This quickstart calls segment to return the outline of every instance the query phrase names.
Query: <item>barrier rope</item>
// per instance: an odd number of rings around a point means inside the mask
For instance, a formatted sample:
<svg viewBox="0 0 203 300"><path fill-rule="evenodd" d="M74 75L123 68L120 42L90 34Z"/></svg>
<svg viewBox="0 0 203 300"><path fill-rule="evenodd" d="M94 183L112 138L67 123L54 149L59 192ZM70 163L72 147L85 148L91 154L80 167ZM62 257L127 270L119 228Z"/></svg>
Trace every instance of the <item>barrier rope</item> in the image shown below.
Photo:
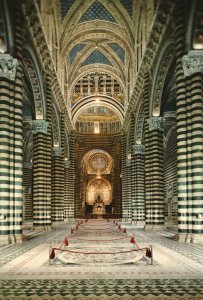
<svg viewBox="0 0 203 300"><path fill-rule="evenodd" d="M145 255L150 258L151 258L151 264L153 264L152 246L146 247L139 247L139 246L136 241L134 235L130 237L127 237L127 230L124 226L122 229L121 224L119 224L114 221L114 225L112 223L112 225L118 226L119 231L114 231L113 233L115 234L120 234L125 233L126 237L116 238L112 240L113 239L105 239L101 240L93 239L84 239L78 238L72 235L77 233L79 235L86 233L88 233L88 231L80 230L85 227L87 227L83 225L87 225L81 221L79 222L78 222L75 228L71 228L71 236L65 236L63 242L58 248L54 247L54 248L50 247L49 254L49 261L50 265L51 259L55 259L55 251L59 251L57 250L78 254L94 254L98 255L103 254L109 254L114 255L118 254L129 253L137 251L146 251ZM136 246L136 250L135 248L130 250L113 252L87 252L71 250L66 249L62 249L63 246L68 246L69 244L68 238L71 240L78 240L90 242L106 242L120 240L126 240L130 238L130 243L132 243ZM98 229L96 228L90 229L92 228L85 228L89 230L89 234L92 230L97 231L96 234L99 230L103 233L101 234L108 233L112 233L112 232L113 231L108 231L104 232L103 230L105 230L110 229L109 225L107 228L102 228ZM83 221L87 223L88 220ZM106 223L105 226L107 225Z"/></svg>
<svg viewBox="0 0 203 300"><path fill-rule="evenodd" d="M92 228L92 229L89 227L85 227L85 229L96 231L95 230L101 231L99 230L105 230L112 229L110 227L104 228ZM77 229L82 230L80 229L84 227L82 227L81 227Z"/></svg>
<svg viewBox="0 0 203 300"><path fill-rule="evenodd" d="M121 254L135 252L142 250L145 250L149 247L143 247L145 248L135 249L123 251L113 252L87 252L77 251L65 249L57 248L52 248L52 250L59 250L65 252L80 254L99 254L97 255L104 254L108 254L112 255Z"/></svg>
<svg viewBox="0 0 203 300"><path fill-rule="evenodd" d="M97 229L95 228L100 227L101 229L102 225L104 228L104 226L108 226L110 228L115 228L116 227L113 223L112 225L110 224L94 225L91 225L87 223L88 224L81 224L80 228L81 227L85 227L84 228L88 227L88 229L90 225L91 227Z"/></svg>
<svg viewBox="0 0 203 300"><path fill-rule="evenodd" d="M78 236L79 235L83 235L87 233L92 233L92 231L84 230L81 230L77 231ZM115 231L114 234L118 235L122 235L122 232L120 231ZM102 234L108 234L113 232L111 231L104 231L106 232L101 231ZM98 231L97 234L99 233Z"/></svg>
<svg viewBox="0 0 203 300"><path fill-rule="evenodd" d="M82 239L74 237L72 237L74 238L70 237L70 240L78 240L92 242L108 242L112 241L125 240L130 238L128 237L123 237L114 239L110 239L109 241L109 239L97 240L93 239L93 240L86 239Z"/></svg>

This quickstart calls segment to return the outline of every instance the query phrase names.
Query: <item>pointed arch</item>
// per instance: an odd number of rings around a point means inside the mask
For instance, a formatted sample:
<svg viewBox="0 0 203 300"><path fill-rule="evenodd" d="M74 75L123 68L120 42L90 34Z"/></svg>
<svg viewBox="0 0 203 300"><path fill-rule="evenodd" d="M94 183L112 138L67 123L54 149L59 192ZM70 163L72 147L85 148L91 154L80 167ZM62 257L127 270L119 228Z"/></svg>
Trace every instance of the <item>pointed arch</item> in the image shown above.
<svg viewBox="0 0 203 300"><path fill-rule="evenodd" d="M44 88L41 76L41 73L38 65L37 60L33 51L29 46L26 46L23 51L23 55L24 59L23 58L24 69L27 74L32 86L33 93L34 97L35 109L35 118L38 119L46 119L46 106Z"/></svg>
<svg viewBox="0 0 203 300"><path fill-rule="evenodd" d="M173 39L169 39L164 45L161 50L155 68L152 85L152 89L153 93L152 92L150 103L150 116L160 116L161 110L161 101L163 92L164 84L168 71L174 58L175 50L174 41Z"/></svg>

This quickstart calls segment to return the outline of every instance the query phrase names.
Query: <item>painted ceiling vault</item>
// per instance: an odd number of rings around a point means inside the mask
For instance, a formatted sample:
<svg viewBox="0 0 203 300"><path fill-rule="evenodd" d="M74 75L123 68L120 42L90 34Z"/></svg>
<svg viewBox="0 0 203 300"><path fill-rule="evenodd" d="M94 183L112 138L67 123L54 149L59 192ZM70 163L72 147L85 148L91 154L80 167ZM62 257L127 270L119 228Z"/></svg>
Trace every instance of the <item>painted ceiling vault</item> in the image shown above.
<svg viewBox="0 0 203 300"><path fill-rule="evenodd" d="M105 0L61 0L60 3L62 23L61 52L66 68L67 104L68 109L73 122L74 128L81 133L99 133L112 134L120 131L124 117L124 113L130 96L130 84L133 80L133 75L129 72L129 67L134 65L134 58L133 54L134 48L133 25L132 21L133 7L134 0L109 1Z"/></svg>
<svg viewBox="0 0 203 300"><path fill-rule="evenodd" d="M42 17L43 26L54 63L59 75L59 79L67 106L68 113L74 130L81 134L112 134L119 133L122 128L125 117L135 86L136 78L148 40L153 21L154 7L154 0L43 0L39 0Z"/></svg>

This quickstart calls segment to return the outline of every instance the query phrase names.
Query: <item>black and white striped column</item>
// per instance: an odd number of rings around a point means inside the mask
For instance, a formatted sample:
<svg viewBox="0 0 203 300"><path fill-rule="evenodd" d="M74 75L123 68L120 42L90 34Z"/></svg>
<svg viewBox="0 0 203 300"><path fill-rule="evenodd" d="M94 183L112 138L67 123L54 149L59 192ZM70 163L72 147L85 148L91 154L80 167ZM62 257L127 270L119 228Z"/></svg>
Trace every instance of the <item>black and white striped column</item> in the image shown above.
<svg viewBox="0 0 203 300"><path fill-rule="evenodd" d="M145 200L146 217L145 220L145 230L156 230L163 229L164 225L164 198L163 175L163 122L162 117L151 117L148 121L149 126L148 139L145 144Z"/></svg>
<svg viewBox="0 0 203 300"><path fill-rule="evenodd" d="M22 224L23 202L23 198L22 183L23 179L22 172L23 167L22 163L23 159L22 150L23 137L22 132L22 108L23 104L22 93L22 72L21 68L17 69L18 61L8 54L0 54L0 243L13 243L22 241Z"/></svg>
<svg viewBox="0 0 203 300"><path fill-rule="evenodd" d="M73 219L74 217L74 203L70 203L72 202L68 200L71 198L69 196L69 178L70 160L66 159L64 161L64 219L65 221L69 221Z"/></svg>
<svg viewBox="0 0 203 300"><path fill-rule="evenodd" d="M72 135L69 139L69 148L70 152L69 155L69 159L68 159L64 161L65 165L65 186L64 205L64 218L67 220L73 220L75 217L75 139Z"/></svg>
<svg viewBox="0 0 203 300"><path fill-rule="evenodd" d="M47 132L49 123L44 120L33 120L32 129L33 127L33 225L34 229L41 230L46 230L51 228L51 205L50 196L48 192L50 187L50 183L49 179L51 170L50 169L50 157L47 155L50 153L47 148Z"/></svg>
<svg viewBox="0 0 203 300"><path fill-rule="evenodd" d="M33 207L32 209L33 201L32 193L33 191L33 173L32 162L24 162L23 165L23 187L24 193L23 191L24 197L24 218L22 219L27 220L31 220L33 216Z"/></svg>
<svg viewBox="0 0 203 300"><path fill-rule="evenodd" d="M115 155L114 164L114 168L113 187L113 193L112 210L113 215L114 213L115 218L120 218L121 216L122 210L121 195L121 173L121 166L120 147L120 143L118 147L119 151L116 151Z"/></svg>
<svg viewBox="0 0 203 300"><path fill-rule="evenodd" d="M203 95L203 51L193 50L195 51L190 51L188 55L184 55L182 59L183 69L187 87L186 92L186 107L182 107L182 114L179 108L178 129L178 140L180 141L180 137L183 132L187 132L183 142L186 143L186 147L181 147L181 143L179 142L178 155L178 176L179 180L178 191L179 200L178 209L178 213L179 233L182 240L190 242L199 242L203 243L203 175ZM181 127L181 116L185 117L185 109L187 112L187 124L185 128Z"/></svg>
<svg viewBox="0 0 203 300"><path fill-rule="evenodd" d="M51 220L55 222L56 221L63 221L64 219L64 149L59 147L54 147L52 150L52 182L51 189L52 193L51 194Z"/></svg>
<svg viewBox="0 0 203 300"><path fill-rule="evenodd" d="M122 144L122 190L122 220L125 222L131 222L132 220L132 211L131 192L131 158L127 157L126 152L126 137L123 137Z"/></svg>
<svg viewBox="0 0 203 300"><path fill-rule="evenodd" d="M144 173L145 175L144 168L144 149L145 149L144 145L140 144L134 144L132 148L131 168L132 188L131 186L132 194L132 223L135 224L144 224L145 218L145 182Z"/></svg>

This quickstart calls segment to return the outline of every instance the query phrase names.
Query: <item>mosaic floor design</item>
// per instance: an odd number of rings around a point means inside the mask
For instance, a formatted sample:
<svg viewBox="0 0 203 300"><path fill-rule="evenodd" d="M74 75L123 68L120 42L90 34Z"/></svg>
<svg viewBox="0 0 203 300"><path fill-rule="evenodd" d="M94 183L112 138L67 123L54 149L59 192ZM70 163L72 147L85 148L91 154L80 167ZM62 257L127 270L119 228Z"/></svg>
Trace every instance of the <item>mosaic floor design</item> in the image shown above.
<svg viewBox="0 0 203 300"><path fill-rule="evenodd" d="M67 300L76 299L80 300L85 299L109 299L122 299L126 300L135 299L158 299L162 300L167 299L188 299L203 300L203 284L202 280L125 280L105 280L99 279L97 280L29 280L20 280L1 281L0 299L21 299L19 300L28 299L69 299Z"/></svg>
<svg viewBox="0 0 203 300"><path fill-rule="evenodd" d="M94 300L98 299L105 300L132 300L140 299L153 300L188 300L192 299L197 300L203 300L203 245L179 243L170 238L175 234L166 231L158 232L147 232L133 225L125 224L129 238L134 234L136 238L137 243L142 247L153 245L154 253L154 264L151 265L149 259L145 257L125 264L114 265L98 263L98 265L88 264L88 260L84 265L61 263L57 258L53 265L49 265L49 249L50 245L59 247L65 236L69 235L73 224L63 224L54 228L50 231L37 233L31 230L25 232L27 239L21 244L0 246L0 299L12 300L13 299L25 300L44 299L61 299ZM76 239L70 239L69 249L78 247L79 251L86 248L93 249L98 247L100 251L107 250L114 248L121 249L134 247L134 245L129 243L129 239L120 239L119 242L111 240L107 243L91 241L91 243L83 240L87 239L101 238L108 239L113 237L109 233L105 235L100 233L95 234L81 230ZM118 231L114 236L115 239L126 235L120 235Z"/></svg>
<svg viewBox="0 0 203 300"><path fill-rule="evenodd" d="M49 244L60 244L64 236L70 233L70 229L72 224L63 224L59 227L55 227L50 231L37 233L30 230L29 232L25 231L27 238L22 244L16 244L12 245L0 246L0 267L4 265L21 255L29 251L34 247L43 243ZM172 232L163 231L161 232L148 232L141 228L138 228L134 225L126 224L130 232L135 234L138 243L144 243L148 244L159 243L166 247L191 259L203 265L203 258L202 260L203 252L203 245L191 244L179 243L169 238L175 234Z"/></svg>
<svg viewBox="0 0 203 300"><path fill-rule="evenodd" d="M138 245L131 242L131 236L127 234L126 227L116 223L104 221L85 222L81 221L75 228L72 228L71 233L64 239L69 246L63 246L57 250L53 250L54 248L51 251L55 257L53 264L55 264L56 257L58 263L71 264L82 264L88 266L100 266L121 265L135 263L145 257L146 251L148 248L151 252L151 248L144 247L140 249Z"/></svg>

